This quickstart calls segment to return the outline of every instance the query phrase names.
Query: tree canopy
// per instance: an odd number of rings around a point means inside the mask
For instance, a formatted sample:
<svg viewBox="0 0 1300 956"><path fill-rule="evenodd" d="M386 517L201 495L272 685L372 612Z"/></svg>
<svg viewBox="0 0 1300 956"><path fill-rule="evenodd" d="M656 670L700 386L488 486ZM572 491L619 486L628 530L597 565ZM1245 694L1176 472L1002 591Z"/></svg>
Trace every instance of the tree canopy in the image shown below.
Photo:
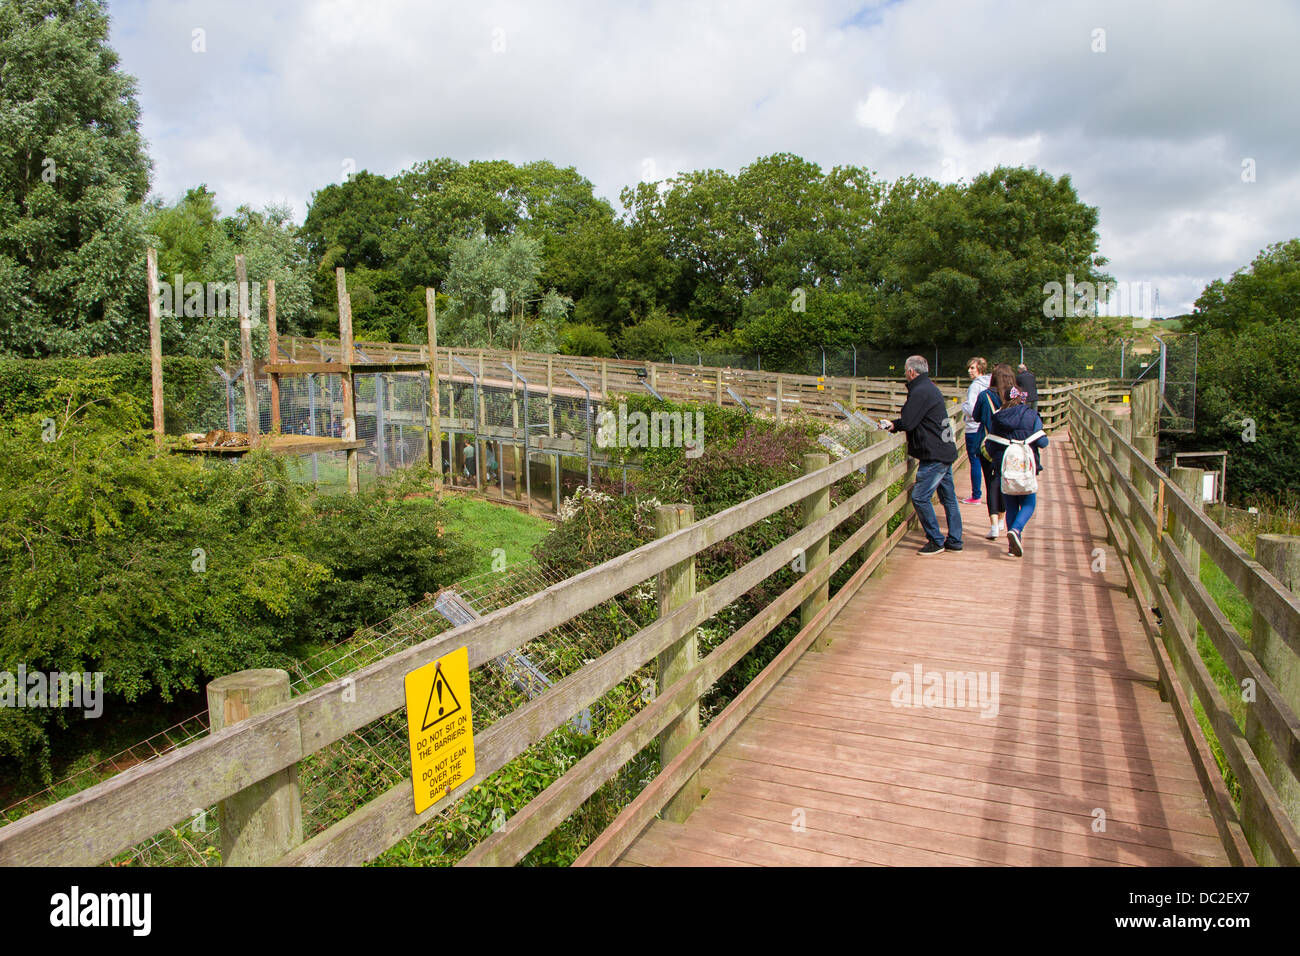
<svg viewBox="0 0 1300 956"><path fill-rule="evenodd" d="M148 341L138 317L144 301L142 203L148 188L150 167L138 129L139 116L135 80L118 69L118 56L107 44L108 18L102 3L67 0L8 0L0 6L0 355L95 354Z"/></svg>

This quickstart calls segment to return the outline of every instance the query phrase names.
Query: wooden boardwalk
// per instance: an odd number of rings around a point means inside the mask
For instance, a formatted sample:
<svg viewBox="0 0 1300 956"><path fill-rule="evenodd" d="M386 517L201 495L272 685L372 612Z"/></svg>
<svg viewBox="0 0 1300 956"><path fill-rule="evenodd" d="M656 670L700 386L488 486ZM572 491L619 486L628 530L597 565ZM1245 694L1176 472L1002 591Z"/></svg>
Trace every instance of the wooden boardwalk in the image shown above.
<svg viewBox="0 0 1300 956"><path fill-rule="evenodd" d="M1046 454L1040 503L1026 533L1024 559L1007 557L1005 538L990 542L984 505L963 506L965 551L921 558L919 531L907 537L889 557L884 575L867 583L830 626L831 649L805 653L700 771L708 795L683 825L656 820L620 858L623 865L1217 865L1228 862L1171 707L1159 699L1154 660L1066 434L1059 434ZM902 675L912 676L972 672L986 677L984 698L928 707L919 692L896 702ZM1109 558L1105 571L1094 571L1097 547ZM958 478L959 495L970 490L964 471Z"/></svg>

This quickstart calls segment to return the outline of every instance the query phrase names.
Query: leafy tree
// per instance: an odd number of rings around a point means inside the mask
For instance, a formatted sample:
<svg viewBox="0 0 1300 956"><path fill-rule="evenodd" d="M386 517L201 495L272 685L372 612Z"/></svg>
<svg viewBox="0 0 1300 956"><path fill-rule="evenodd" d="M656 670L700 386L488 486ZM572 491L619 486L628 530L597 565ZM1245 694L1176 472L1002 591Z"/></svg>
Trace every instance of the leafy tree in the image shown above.
<svg viewBox="0 0 1300 956"><path fill-rule="evenodd" d="M147 426L145 404L107 377L88 375L57 381L34 406L27 394L14 396L6 411L25 406L33 410L0 419L0 452L7 464L0 505L0 671L102 672L108 719L143 699L170 699L222 674L260 666L282 666L308 644L346 636L356 627L383 619L472 570L468 546L443 529L443 512L436 502L407 499L428 490L427 473L413 468L356 496L319 498L289 478L283 459L261 451L210 467L189 456L160 453ZM0 752L32 774L48 776L49 736L68 724L68 710L0 708Z"/></svg>
<svg viewBox="0 0 1300 956"><path fill-rule="evenodd" d="M108 710L152 692L168 701L180 690L196 690L205 678L254 666L270 666L292 630L281 623L302 610L302 602L328 574L325 568L284 545L308 512L302 491L285 476L281 460L259 454L235 467L207 468L192 458L158 453L139 401L117 393L109 379L62 381L47 394L44 410L0 422L0 452L7 463L5 487L0 495L0 585L7 597L0 611L0 670L14 672L21 663L30 671L103 672ZM0 748L29 766L40 765L47 750L45 725L66 720L66 711L0 708Z"/></svg>
<svg viewBox="0 0 1300 956"><path fill-rule="evenodd" d="M572 301L551 289L542 295L538 279L541 269L541 241L516 234L498 242L482 237L451 241L452 254L444 289L452 303L451 316L444 324L447 344L538 351L556 351L559 325L572 307Z"/></svg>
<svg viewBox="0 0 1300 956"><path fill-rule="evenodd" d="M737 343L742 351L759 353L762 357L763 368L778 371L807 372L806 355L819 348L844 349L872 342L874 326L874 290L855 291L815 288L805 295L788 296L784 301L773 295L762 297L774 305L749 319L737 332Z"/></svg>
<svg viewBox="0 0 1300 956"><path fill-rule="evenodd" d="M1187 327L1200 333L1198 348L1196 432L1190 445L1201 449L1228 449L1228 490L1241 501L1258 494L1279 495L1300 486L1300 400L1294 388L1300 374L1300 239L1294 239L1264 248L1249 266L1237 272L1227 281L1212 281L1199 297Z"/></svg>
<svg viewBox="0 0 1300 956"><path fill-rule="evenodd" d="M998 167L966 185L956 184L935 189L917 188L916 208L895 210L896 218L884 220L888 234L881 280L881 302L884 312L883 345L983 345L1059 339L1065 334L1069 319L1054 320L1044 314L1044 284L1073 276L1076 283L1109 279L1098 270L1106 261L1096 255L1098 210L1080 203L1068 175L1058 179L1035 169Z"/></svg>
<svg viewBox="0 0 1300 956"><path fill-rule="evenodd" d="M256 354L266 356L267 280L275 279L277 298L277 322L282 334L314 331L310 272L288 206L272 205L260 212L241 205L232 216L220 217L215 195L202 184L170 207L156 200L146 207L146 225L158 250L159 282L172 288L161 300L164 353L212 357L222 355L222 341L238 341L237 297L233 294L209 297L211 285L227 286L235 282L235 256L244 254L250 286L250 308L255 308L254 347Z"/></svg>
<svg viewBox="0 0 1300 956"><path fill-rule="evenodd" d="M93 0L10 0L0 5L0 353L33 356L56 354L94 354L143 347L148 333L139 319L144 301L143 232L139 205L148 190L149 166L139 132L135 80L118 69L118 56L107 44L108 18L104 5Z"/></svg>
<svg viewBox="0 0 1300 956"><path fill-rule="evenodd" d="M1185 325L1187 332L1201 332L1218 331L1230 335L1253 326L1267 326L1286 321L1293 321L1300 312L1300 238L1273 244L1260 252L1249 266L1239 270L1227 281L1216 279L1204 289Z"/></svg>

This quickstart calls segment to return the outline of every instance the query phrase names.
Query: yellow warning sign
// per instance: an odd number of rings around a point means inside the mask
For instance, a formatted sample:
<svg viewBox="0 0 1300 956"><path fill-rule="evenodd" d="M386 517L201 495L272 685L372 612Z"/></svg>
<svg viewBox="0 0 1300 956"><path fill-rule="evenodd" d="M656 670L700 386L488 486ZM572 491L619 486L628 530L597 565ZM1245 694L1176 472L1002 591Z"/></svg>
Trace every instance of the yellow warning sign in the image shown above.
<svg viewBox="0 0 1300 956"><path fill-rule="evenodd" d="M1125 395L1121 397L1124 404L1130 404L1130 395Z"/></svg>
<svg viewBox="0 0 1300 956"><path fill-rule="evenodd" d="M820 391L824 391L824 377L820 376L817 379L818 384L816 388Z"/></svg>
<svg viewBox="0 0 1300 956"><path fill-rule="evenodd" d="M405 675L405 690L414 794L415 813L421 813L473 774L475 767L467 647L463 647Z"/></svg>

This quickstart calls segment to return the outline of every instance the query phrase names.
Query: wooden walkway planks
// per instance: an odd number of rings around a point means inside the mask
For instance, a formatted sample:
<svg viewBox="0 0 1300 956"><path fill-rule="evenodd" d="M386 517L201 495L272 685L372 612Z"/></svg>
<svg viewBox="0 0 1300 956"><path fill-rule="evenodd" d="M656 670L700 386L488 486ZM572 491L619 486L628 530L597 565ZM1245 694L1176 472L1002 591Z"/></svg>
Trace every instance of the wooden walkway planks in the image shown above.
<svg viewBox="0 0 1300 956"><path fill-rule="evenodd" d="M867 583L829 628L830 649L805 654L701 770L708 796L684 824L653 822L619 860L626 865L1224 865L1228 862L1172 711L1157 695L1154 665L1138 617L1065 433L1047 451L1040 503L1025 536L1025 559L1007 557L1005 538L991 543L983 505L962 506L965 551L921 558L921 533L910 534L889 557L886 574ZM914 677L918 665L922 674L983 673L986 696L926 707L924 700L891 701L901 673Z"/></svg>

